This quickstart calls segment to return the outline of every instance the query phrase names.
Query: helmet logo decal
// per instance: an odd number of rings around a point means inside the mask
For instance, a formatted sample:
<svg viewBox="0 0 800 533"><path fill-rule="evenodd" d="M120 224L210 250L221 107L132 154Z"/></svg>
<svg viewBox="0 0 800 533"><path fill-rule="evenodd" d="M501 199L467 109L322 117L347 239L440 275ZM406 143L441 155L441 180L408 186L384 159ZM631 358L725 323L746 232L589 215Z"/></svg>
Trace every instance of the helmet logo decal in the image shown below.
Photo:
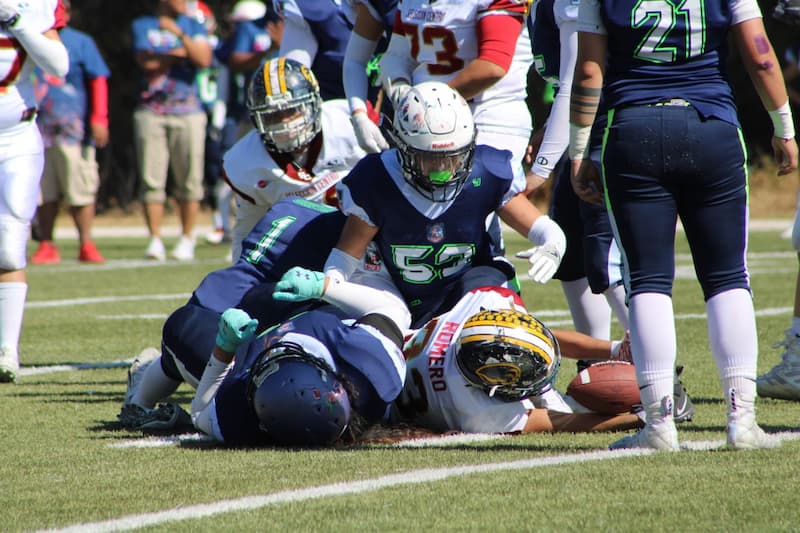
<svg viewBox="0 0 800 533"><path fill-rule="evenodd" d="M474 371L485 383L492 385L512 385L521 377L522 373L519 367L515 364L503 362L485 364Z"/></svg>
<svg viewBox="0 0 800 533"><path fill-rule="evenodd" d="M444 225L440 223L429 225L426 232L427 234L427 240L432 243L439 243L445 238L445 234Z"/></svg>

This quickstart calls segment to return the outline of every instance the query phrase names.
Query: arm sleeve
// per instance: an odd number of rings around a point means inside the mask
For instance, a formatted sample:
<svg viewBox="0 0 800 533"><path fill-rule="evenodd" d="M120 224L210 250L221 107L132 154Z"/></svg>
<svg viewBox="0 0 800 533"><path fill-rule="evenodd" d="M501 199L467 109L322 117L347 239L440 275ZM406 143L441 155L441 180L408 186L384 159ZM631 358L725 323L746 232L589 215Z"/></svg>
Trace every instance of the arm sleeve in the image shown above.
<svg viewBox="0 0 800 533"><path fill-rule="evenodd" d="M729 6L731 13L731 26L753 18L761 18L762 14L759 6L756 0L729 0Z"/></svg>
<svg viewBox="0 0 800 533"><path fill-rule="evenodd" d="M365 38L353 32L350 36L347 46L343 63L343 83L345 94L348 100L350 111L352 113L359 109L366 110L366 102L368 87L368 81L366 73L366 67L378 43Z"/></svg>
<svg viewBox="0 0 800 533"><path fill-rule="evenodd" d="M578 21L579 20L577 31L581 32L594 33L603 35L607 35L607 31L602 20L600 10L600 0L580 0Z"/></svg>
<svg viewBox="0 0 800 533"><path fill-rule="evenodd" d="M284 29L281 41L279 55L291 59L295 60L310 68L317 53L318 49L318 43L309 26L303 17L297 13L287 11L284 24Z"/></svg>
<svg viewBox="0 0 800 533"><path fill-rule="evenodd" d="M547 123L545 134L531 170L539 176L547 178L550 174L568 146L569 142L569 106L571 87L577 55L577 22L573 20L567 20L559 25L560 35L560 66L558 91L555 97Z"/></svg>
<svg viewBox="0 0 800 533"><path fill-rule="evenodd" d="M90 80L88 85L90 109L90 123L108 127L108 86L106 77L100 76Z"/></svg>
<svg viewBox="0 0 800 533"><path fill-rule="evenodd" d="M507 71L511 66L518 38L522 28L523 21L519 17L504 15L487 15L479 19L477 30L479 45L478 58L494 63Z"/></svg>
<svg viewBox="0 0 800 533"><path fill-rule="evenodd" d="M37 65L50 75L61 78L67 75L69 68L69 60L67 50L61 41L48 38L41 33L26 26L21 18L16 26L9 28L9 32L17 39Z"/></svg>

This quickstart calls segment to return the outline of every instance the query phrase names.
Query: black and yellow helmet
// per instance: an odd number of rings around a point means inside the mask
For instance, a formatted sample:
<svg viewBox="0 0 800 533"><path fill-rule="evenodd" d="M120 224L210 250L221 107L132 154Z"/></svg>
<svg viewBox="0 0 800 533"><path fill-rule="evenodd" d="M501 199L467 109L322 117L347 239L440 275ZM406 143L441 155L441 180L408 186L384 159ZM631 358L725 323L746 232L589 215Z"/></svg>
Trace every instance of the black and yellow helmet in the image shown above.
<svg viewBox="0 0 800 533"><path fill-rule="evenodd" d="M301 149L308 145L321 130L321 108L322 102L317 81L312 71L299 62L285 58L275 58L265 62L253 76L248 88L247 105L249 115L265 146L270 152L290 153Z"/></svg>
<svg viewBox="0 0 800 533"><path fill-rule="evenodd" d="M531 315L517 310L505 309L501 310L484 310L472 316L465 322L457 342L456 363L462 375L471 385L485 390L488 394L506 401L515 401L541 393L555 380L560 364L560 351L556 339L547 327Z"/></svg>

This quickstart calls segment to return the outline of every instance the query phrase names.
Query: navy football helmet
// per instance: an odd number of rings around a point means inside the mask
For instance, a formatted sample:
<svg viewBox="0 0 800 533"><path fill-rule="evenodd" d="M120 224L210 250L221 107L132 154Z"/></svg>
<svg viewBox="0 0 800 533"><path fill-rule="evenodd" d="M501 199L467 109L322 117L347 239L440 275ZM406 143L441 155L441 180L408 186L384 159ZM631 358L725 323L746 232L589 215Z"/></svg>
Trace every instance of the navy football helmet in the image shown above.
<svg viewBox="0 0 800 533"><path fill-rule="evenodd" d="M318 83L312 71L300 63L291 59L277 58L266 61L253 75L248 88L247 105L249 115L265 146L270 152L289 153L297 151L308 145L322 129L321 110L322 102Z"/></svg>
<svg viewBox="0 0 800 533"><path fill-rule="evenodd" d="M397 103L391 127L387 129L388 137L397 148L405 180L422 195L433 202L445 202L453 200L458 194L471 173L475 146L476 130L469 105L459 93L442 82L430 81L420 83L410 88Z"/></svg>
<svg viewBox="0 0 800 533"><path fill-rule="evenodd" d="M260 428L269 435L271 441L279 445L296 446L323 446L332 444L343 435L348 426L351 416L351 407L348 394L341 380L330 366L323 360L310 354L300 345L290 342L277 342L266 349L253 365L248 392L249 397L260 423Z"/></svg>
<svg viewBox="0 0 800 533"><path fill-rule="evenodd" d="M498 310L484 310L472 316L466 321L458 338L456 358L457 367L469 385L482 389L490 395L506 401L515 401L544 392L556 378L560 364L560 350L556 339L545 325L529 314L513 309Z"/></svg>

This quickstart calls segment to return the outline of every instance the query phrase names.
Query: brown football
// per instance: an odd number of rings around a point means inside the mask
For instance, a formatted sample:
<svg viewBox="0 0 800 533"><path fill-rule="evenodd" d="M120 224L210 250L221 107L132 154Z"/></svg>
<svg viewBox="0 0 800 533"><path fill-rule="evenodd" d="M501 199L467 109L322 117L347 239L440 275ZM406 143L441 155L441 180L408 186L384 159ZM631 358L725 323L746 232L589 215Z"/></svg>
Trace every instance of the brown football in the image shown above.
<svg viewBox="0 0 800 533"><path fill-rule="evenodd" d="M629 412L635 404L640 403L639 390L634 367L631 363L617 361L608 361L591 365L578 373L568 386L566 393L583 406L597 413L612 415Z"/></svg>

